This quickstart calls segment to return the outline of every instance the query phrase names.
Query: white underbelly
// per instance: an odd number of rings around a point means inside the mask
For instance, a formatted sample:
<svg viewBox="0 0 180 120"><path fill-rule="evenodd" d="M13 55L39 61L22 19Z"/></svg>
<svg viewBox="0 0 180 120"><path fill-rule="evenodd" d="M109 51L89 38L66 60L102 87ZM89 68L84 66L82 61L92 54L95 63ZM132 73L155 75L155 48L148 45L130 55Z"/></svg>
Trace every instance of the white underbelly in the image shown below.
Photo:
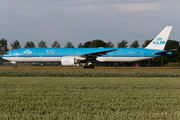
<svg viewBox="0 0 180 120"><path fill-rule="evenodd" d="M11 61L20 62L60 62L61 61L61 57L3 57L3 59Z"/></svg>
<svg viewBox="0 0 180 120"><path fill-rule="evenodd" d="M154 58L152 57L97 57L96 61L97 60L100 62L132 62L144 60Z"/></svg>

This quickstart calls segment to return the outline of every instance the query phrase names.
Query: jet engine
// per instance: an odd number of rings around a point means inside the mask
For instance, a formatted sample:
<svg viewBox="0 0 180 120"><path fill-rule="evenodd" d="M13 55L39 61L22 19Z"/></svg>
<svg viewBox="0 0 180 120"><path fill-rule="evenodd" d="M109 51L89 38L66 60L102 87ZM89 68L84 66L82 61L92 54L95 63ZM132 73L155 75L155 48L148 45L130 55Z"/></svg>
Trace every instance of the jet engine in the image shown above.
<svg viewBox="0 0 180 120"><path fill-rule="evenodd" d="M61 65L64 66L75 66L73 65L77 63L77 60L73 57L62 57L61 61Z"/></svg>

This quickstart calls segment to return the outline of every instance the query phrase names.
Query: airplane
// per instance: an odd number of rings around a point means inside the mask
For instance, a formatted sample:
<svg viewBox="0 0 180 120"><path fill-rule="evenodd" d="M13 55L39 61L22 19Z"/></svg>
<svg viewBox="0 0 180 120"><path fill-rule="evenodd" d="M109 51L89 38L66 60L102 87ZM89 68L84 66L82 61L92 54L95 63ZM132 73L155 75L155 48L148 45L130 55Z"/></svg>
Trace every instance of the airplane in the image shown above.
<svg viewBox="0 0 180 120"><path fill-rule="evenodd" d="M84 63L84 68L93 68L95 67L91 64L97 62L133 62L150 59L163 56L170 55L172 54L172 50L164 50L164 48L166 44L172 28L172 26L166 26L148 45L146 48L23 48L11 50L7 52L3 55L2 56L3 59L11 61L14 65L14 68L17 68L17 63L20 62L61 62L62 67L63 66L74 66L75 64Z"/></svg>

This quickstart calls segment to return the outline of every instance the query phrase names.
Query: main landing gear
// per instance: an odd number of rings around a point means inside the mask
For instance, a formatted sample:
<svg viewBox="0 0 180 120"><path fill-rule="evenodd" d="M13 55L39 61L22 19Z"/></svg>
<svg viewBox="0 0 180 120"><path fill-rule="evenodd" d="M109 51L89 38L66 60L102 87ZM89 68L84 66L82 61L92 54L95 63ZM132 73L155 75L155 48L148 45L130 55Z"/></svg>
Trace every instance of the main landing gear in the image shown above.
<svg viewBox="0 0 180 120"><path fill-rule="evenodd" d="M90 68L93 69L94 67L94 65L84 65L84 69Z"/></svg>
<svg viewBox="0 0 180 120"><path fill-rule="evenodd" d="M84 69L89 69L87 68L93 69L94 68L94 64L93 66L92 64L89 60L84 66Z"/></svg>

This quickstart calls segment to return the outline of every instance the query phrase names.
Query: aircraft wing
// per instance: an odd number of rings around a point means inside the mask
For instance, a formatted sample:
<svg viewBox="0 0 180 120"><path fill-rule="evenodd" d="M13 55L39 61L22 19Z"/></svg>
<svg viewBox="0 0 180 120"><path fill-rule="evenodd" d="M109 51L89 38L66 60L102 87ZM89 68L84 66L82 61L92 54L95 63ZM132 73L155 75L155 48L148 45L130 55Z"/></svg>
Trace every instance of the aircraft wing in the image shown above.
<svg viewBox="0 0 180 120"><path fill-rule="evenodd" d="M119 49L114 49L112 50L108 50L97 52L96 52L85 54L80 55L79 57L88 58L96 58L96 57L104 55L108 53L109 52L115 51Z"/></svg>

